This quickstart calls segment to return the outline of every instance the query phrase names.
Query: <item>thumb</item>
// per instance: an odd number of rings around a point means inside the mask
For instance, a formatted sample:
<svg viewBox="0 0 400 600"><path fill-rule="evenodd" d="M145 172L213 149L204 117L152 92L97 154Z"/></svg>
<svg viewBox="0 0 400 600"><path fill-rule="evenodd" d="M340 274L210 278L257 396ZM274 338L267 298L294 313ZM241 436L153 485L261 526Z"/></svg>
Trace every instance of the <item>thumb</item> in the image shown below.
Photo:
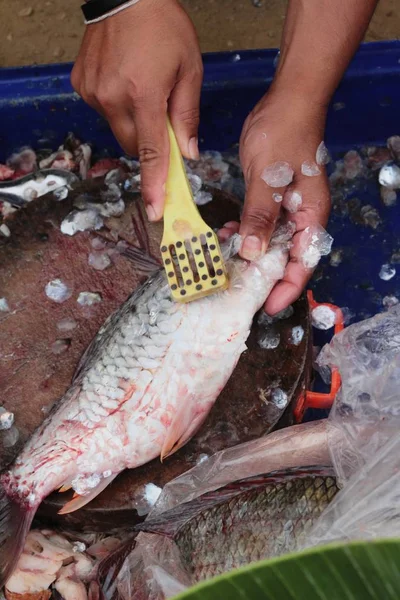
<svg viewBox="0 0 400 600"><path fill-rule="evenodd" d="M171 122L181 151L184 156L189 159L195 160L199 159L198 140L199 111L201 87L202 85L202 69L195 73L179 81L173 91L170 98L169 106Z"/></svg>
<svg viewBox="0 0 400 600"><path fill-rule="evenodd" d="M141 191L149 220L156 221L162 218L165 198L165 183L167 178L169 159L169 146L167 130L167 103L163 100L158 101L148 98L134 104L134 120L136 131L138 152L141 168Z"/></svg>
<svg viewBox="0 0 400 600"><path fill-rule="evenodd" d="M273 197L273 193L283 195L283 190L278 188L269 188L261 178L261 175L255 170L251 175L249 179L239 233L243 240L240 255L247 260L256 260L266 252L271 237L281 208L281 202L276 202Z"/></svg>

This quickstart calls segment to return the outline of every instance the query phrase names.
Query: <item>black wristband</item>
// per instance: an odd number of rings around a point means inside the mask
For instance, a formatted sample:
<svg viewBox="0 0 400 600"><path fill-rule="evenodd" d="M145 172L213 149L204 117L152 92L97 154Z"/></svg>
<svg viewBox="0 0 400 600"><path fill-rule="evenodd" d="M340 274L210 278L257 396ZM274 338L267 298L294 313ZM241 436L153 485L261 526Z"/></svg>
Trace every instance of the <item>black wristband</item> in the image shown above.
<svg viewBox="0 0 400 600"><path fill-rule="evenodd" d="M82 11L84 15L86 21L91 21L100 17L126 3L129 0L88 0L87 3L81 6Z"/></svg>

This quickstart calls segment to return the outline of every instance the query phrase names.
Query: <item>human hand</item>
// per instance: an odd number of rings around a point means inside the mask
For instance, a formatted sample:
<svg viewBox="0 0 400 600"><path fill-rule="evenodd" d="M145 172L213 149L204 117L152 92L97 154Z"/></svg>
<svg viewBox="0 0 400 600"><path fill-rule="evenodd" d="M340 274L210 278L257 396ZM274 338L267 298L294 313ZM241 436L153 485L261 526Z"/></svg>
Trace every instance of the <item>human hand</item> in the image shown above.
<svg viewBox="0 0 400 600"><path fill-rule="evenodd" d="M100 22L87 26L78 57L71 75L72 85L84 100L107 119L116 138L126 153L139 156L141 167L141 188L149 219L153 221L162 218L169 158L169 145L166 125L167 109L183 156L193 159L198 158L198 144L199 102L203 71L201 56L195 30L189 18L177 0L142 0L136 4Z"/></svg>
<svg viewBox="0 0 400 600"><path fill-rule="evenodd" d="M278 97L273 90L263 98L248 117L243 128L240 144L240 156L246 184L246 198L239 231L243 238L242 247L240 253L243 258L254 260L265 252L279 216L294 223L296 228L290 253L290 257L283 280L277 284L267 300L265 307L266 312L272 315L284 309L298 298L312 274L312 269L306 269L301 262L301 242L302 232L308 227L315 225L326 226L330 209L330 197L327 177L324 167L319 165L320 174L316 176L307 176L301 173L302 162L309 161L315 162L317 149L323 137L325 122L325 108L306 105L296 105L296 101L288 94L284 97ZM288 162L294 172L293 182L289 186L269 187L261 177L265 168L278 161ZM294 214L289 212L284 208L290 206L290 191L300 192L302 199L302 205ZM238 230L238 224L229 223L219 233L223 238ZM274 193L283 196L283 202L276 202L273 197Z"/></svg>

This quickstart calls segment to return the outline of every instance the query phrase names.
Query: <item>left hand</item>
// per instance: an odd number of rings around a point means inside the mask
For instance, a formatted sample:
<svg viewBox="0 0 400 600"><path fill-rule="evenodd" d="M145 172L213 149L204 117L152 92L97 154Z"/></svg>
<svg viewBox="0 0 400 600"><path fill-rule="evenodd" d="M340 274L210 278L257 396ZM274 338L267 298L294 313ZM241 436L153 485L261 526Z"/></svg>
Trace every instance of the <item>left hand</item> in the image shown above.
<svg viewBox="0 0 400 600"><path fill-rule="evenodd" d="M266 302L265 309L267 313L273 315L286 308L298 298L312 274L312 270L304 268L300 260L300 235L307 227L318 224L326 227L330 210L330 197L327 177L324 166L319 166L321 174L312 177L303 175L301 171L301 164L307 160L315 163L317 149L323 138L326 112L324 107L313 107L311 102L297 104L296 99L288 92L282 96L271 90L259 103L248 117L244 125L240 142L240 156L247 189L243 213L239 231L243 239L240 253L243 258L253 260L265 253L278 218L283 211L287 219L295 223L296 229L288 263L284 277L275 287ZM265 168L276 161L286 161L294 171L294 177L289 189L299 191L302 195L302 206L295 214L287 213L282 204L273 200L273 193L284 195L287 188L270 188L261 177ZM219 232L222 239L237 230L237 224L230 223Z"/></svg>

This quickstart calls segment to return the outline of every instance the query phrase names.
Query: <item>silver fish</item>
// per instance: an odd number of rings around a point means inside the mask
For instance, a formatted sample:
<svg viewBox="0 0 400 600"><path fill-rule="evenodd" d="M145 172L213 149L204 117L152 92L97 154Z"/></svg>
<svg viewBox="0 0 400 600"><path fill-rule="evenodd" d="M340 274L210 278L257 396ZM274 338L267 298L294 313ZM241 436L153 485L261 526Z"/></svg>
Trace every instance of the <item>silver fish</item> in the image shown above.
<svg viewBox="0 0 400 600"><path fill-rule="evenodd" d="M0 586L7 580L20 554L32 520L41 501L54 490L64 491L73 488L77 495L59 512L63 514L76 510L91 501L124 469L137 467L159 456L163 459L184 445L199 429L228 380L244 350L254 315L260 308L276 282L282 278L287 261L287 239L280 231L266 255L256 262L248 263L236 257L226 262L231 284L226 291L185 305L173 303L164 271L158 271L141 287L107 320L83 356L71 386L28 442L9 470L0 476ZM238 235L230 243L231 255L237 252Z"/></svg>

